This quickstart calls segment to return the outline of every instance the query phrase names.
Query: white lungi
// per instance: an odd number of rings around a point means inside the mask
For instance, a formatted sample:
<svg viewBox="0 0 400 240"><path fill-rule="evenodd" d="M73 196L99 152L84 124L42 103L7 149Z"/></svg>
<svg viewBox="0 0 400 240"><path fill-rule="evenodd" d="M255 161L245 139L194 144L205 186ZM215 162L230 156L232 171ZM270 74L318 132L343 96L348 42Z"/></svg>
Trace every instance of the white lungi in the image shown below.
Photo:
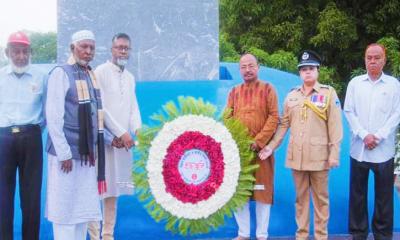
<svg viewBox="0 0 400 240"><path fill-rule="evenodd" d="M61 161L59 161L55 155L48 154L48 169L47 192L45 215L49 221L59 224L74 224L85 223L91 221L98 221L102 219L100 203L100 199L97 186L97 178L96 169L94 166L82 165L80 160L73 160L72 172L64 173L61 169Z"/></svg>

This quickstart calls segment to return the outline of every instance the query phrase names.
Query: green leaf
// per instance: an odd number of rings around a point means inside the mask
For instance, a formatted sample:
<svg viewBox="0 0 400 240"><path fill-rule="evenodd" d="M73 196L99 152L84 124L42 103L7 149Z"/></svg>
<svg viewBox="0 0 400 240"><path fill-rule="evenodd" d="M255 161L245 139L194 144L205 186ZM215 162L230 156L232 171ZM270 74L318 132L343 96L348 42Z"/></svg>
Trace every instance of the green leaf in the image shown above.
<svg viewBox="0 0 400 240"><path fill-rule="evenodd" d="M140 143L136 148L139 159L135 162L135 166L133 172L133 176L139 200L144 203L145 208L152 217L158 222L166 221L165 229L174 233L178 233L184 236L209 232L211 229L215 229L224 224L225 216L232 217L233 211L247 202L252 193L253 184L255 180L253 175L258 166L253 163L254 153L250 150L249 146L252 140L246 127L239 121L222 114L217 118L216 107L210 103L206 102L202 99L196 99L192 97L184 97L180 96L178 99L178 105L171 101L165 104L160 112L152 115L152 119L159 123L152 127L144 126L139 132L137 137ZM155 200L152 194L148 183L146 166L149 151L151 147L151 143L166 122L171 121L180 116L189 114L210 117L216 120L220 119L227 128L236 142L239 149L239 153L241 160L241 170L236 192L230 200L220 209L206 218L192 220L173 216L159 205Z"/></svg>

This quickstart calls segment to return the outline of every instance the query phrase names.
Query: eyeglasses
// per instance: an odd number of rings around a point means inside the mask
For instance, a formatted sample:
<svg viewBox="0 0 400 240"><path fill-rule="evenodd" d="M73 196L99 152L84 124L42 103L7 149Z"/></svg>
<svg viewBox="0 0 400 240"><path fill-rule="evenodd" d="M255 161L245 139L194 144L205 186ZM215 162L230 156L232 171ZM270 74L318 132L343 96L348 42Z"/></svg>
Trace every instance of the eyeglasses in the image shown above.
<svg viewBox="0 0 400 240"><path fill-rule="evenodd" d="M127 52L131 50L131 48L130 47L122 46L113 46L114 49L118 49L117 50L122 52L123 51Z"/></svg>

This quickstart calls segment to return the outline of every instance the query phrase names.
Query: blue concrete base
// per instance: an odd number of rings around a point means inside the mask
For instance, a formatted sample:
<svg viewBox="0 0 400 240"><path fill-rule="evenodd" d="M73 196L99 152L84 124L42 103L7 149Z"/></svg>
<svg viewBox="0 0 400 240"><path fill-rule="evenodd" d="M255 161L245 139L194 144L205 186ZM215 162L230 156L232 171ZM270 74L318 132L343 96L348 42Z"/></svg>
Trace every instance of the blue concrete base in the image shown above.
<svg viewBox="0 0 400 240"><path fill-rule="evenodd" d="M219 110L222 110L226 103L227 95L232 86L241 83L238 65L229 63L221 63L228 73L220 74L232 80L204 81L181 81L137 82L137 94L143 121L147 124L151 124L149 116L160 109L165 102L171 100L176 100L179 95L201 97L217 105ZM135 196L124 196L119 199L118 206L118 217L115 232L115 239L222 239L235 237L238 229L233 218L226 218L226 224L216 231L206 234L186 238L174 235L164 230L164 223L156 223L147 213ZM275 193L274 204L272 208L269 230L270 235L275 237L284 236L293 236L296 229L294 204L295 198L294 187L290 169L284 168L284 163L287 141L276 151L275 180ZM341 152L340 167L330 172L329 186L330 196L330 206L331 214L329 224L329 234L347 234L349 178L349 133L347 125L344 120L345 129ZM298 76L268 68L262 67L259 74L261 79L271 82L277 89L281 106L284 98L291 88L301 83ZM21 213L19 209L19 195L16 193L15 240L21 240ZM51 224L46 219L42 218L40 238L44 240L53 239ZM394 228L396 232L400 232L400 202L399 195L395 193ZM42 215L44 211L45 202L47 167L47 161L45 160L42 196ZM373 206L373 178L370 176L369 201L369 211L371 216ZM253 223L252 228L254 233L254 213L252 219Z"/></svg>

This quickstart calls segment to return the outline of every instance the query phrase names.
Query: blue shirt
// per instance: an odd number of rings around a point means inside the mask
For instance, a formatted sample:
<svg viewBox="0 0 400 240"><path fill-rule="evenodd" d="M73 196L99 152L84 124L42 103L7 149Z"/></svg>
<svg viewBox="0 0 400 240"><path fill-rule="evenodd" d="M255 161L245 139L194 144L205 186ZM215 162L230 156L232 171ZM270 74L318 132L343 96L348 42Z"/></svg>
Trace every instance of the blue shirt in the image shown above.
<svg viewBox="0 0 400 240"><path fill-rule="evenodd" d="M0 127L7 127L16 125L37 124L44 125L44 104L46 88L46 83L47 75L35 67L31 65L28 70L19 79L14 73L10 65L0 68Z"/></svg>
<svg viewBox="0 0 400 240"><path fill-rule="evenodd" d="M352 138L350 154L355 160L376 163L384 162L394 157L395 151L395 139L396 129L400 121L400 84L398 80L382 73L381 77L375 81L371 81L367 74L353 78L348 85L344 107L344 112L350 126L352 134ZM379 140L378 146L371 150L365 147L363 140L369 134L374 134Z"/></svg>

